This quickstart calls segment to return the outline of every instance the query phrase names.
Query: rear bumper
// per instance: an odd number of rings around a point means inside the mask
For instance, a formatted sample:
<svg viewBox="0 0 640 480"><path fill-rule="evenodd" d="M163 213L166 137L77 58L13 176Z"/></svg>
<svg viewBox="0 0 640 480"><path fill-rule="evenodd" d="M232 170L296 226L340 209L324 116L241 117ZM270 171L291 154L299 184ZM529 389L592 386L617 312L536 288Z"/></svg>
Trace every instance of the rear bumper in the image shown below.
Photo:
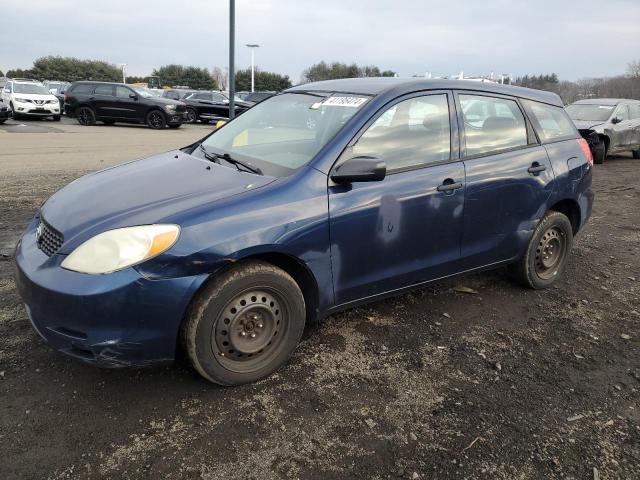
<svg viewBox="0 0 640 480"><path fill-rule="evenodd" d="M156 280L149 280L132 268L106 275L87 275L62 269L60 265L65 256L56 254L48 258L35 244L35 230L37 222L33 221L18 244L16 251L16 283L34 330L54 349L88 363L103 367L142 366L171 361L175 358L180 325L191 298L204 280L203 276Z"/></svg>

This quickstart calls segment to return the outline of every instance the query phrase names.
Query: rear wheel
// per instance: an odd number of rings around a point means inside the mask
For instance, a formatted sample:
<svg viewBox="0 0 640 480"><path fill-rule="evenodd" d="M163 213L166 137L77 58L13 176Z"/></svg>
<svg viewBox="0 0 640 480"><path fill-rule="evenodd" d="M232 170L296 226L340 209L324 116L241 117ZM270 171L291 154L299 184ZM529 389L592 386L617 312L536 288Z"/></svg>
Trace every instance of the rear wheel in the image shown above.
<svg viewBox="0 0 640 480"><path fill-rule="evenodd" d="M82 106L76 110L76 116L79 124L86 126L90 126L95 125L96 120L94 111L90 107Z"/></svg>
<svg viewBox="0 0 640 480"><path fill-rule="evenodd" d="M153 129L164 129L166 125L166 119L165 114L158 110L153 110L148 113L146 118L146 122L149 127Z"/></svg>
<svg viewBox="0 0 640 480"><path fill-rule="evenodd" d="M553 284L565 270L569 255L573 242L573 235L572 226L568 218L561 212L549 211L539 223L527 247L525 254L518 262L511 266L511 273L518 282L528 287L535 289L547 288Z"/></svg>
<svg viewBox="0 0 640 480"><path fill-rule="evenodd" d="M200 293L191 307L182 330L183 341L194 368L207 380L223 385L236 385L256 381L269 375L283 365L293 352L303 332L305 321L305 304L303 295L295 281L284 271L272 265L261 262L251 262L233 269L217 278Z"/></svg>
<svg viewBox="0 0 640 480"><path fill-rule="evenodd" d="M592 151L595 164L603 164L605 160L606 154L606 145L604 141L600 141L593 147Z"/></svg>

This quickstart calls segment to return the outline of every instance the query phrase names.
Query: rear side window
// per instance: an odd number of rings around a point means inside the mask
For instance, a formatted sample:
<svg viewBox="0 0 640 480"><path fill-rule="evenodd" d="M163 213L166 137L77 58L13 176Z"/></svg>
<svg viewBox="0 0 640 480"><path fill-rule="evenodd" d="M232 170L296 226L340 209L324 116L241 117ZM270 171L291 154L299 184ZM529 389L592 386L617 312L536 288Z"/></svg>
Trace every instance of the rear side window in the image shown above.
<svg viewBox="0 0 640 480"><path fill-rule="evenodd" d="M450 122L448 102L446 95L431 95L408 99L393 106L384 112L363 134L353 147L353 156L373 156L385 161L389 172L448 161L450 157Z"/></svg>
<svg viewBox="0 0 640 480"><path fill-rule="evenodd" d="M529 100L522 100L529 114L538 135L543 142L548 142L570 138L577 138L577 133L576 128L566 112L562 107L558 107Z"/></svg>
<svg viewBox="0 0 640 480"><path fill-rule="evenodd" d="M513 100L503 98L461 94L459 97L464 123L466 150L466 156L485 155L528 145L526 121L517 103Z"/></svg>
<svg viewBox="0 0 640 480"><path fill-rule="evenodd" d="M76 94L86 94L91 93L92 89L93 89L93 85L89 84L79 84L75 86L74 86L72 90L70 91Z"/></svg>
<svg viewBox="0 0 640 480"><path fill-rule="evenodd" d="M640 119L640 104L636 103L634 104L630 104L629 109L630 109L631 119Z"/></svg>
<svg viewBox="0 0 640 480"><path fill-rule="evenodd" d="M97 85L94 91L94 94L99 95L107 95L111 96L114 94L113 90L114 90L112 85Z"/></svg>

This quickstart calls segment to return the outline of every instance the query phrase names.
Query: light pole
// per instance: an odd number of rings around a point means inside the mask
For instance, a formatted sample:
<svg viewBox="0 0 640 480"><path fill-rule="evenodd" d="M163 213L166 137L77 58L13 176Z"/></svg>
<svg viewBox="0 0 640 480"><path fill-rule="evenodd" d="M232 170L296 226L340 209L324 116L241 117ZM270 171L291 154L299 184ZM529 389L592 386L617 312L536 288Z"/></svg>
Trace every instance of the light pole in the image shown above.
<svg viewBox="0 0 640 480"><path fill-rule="evenodd" d="M127 65L128 64L124 63L119 65L121 65L122 73L122 75L123 83L126 84L125 68Z"/></svg>
<svg viewBox="0 0 640 480"><path fill-rule="evenodd" d="M230 0L230 12L229 19L230 23L229 30L229 104L229 118L233 119L235 115L235 68L234 64L235 46L235 0Z"/></svg>
<svg viewBox="0 0 640 480"><path fill-rule="evenodd" d="M260 48L258 44L247 44L245 45L251 49L251 92L254 92L255 83L254 81L255 61L255 57L254 53L256 48Z"/></svg>

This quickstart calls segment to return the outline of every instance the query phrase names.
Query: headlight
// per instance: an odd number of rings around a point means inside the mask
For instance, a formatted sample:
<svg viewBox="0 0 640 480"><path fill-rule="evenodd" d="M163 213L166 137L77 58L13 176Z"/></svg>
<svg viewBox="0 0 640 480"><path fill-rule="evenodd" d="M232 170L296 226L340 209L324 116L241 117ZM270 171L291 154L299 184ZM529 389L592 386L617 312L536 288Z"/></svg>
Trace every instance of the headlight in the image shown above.
<svg viewBox="0 0 640 480"><path fill-rule="evenodd" d="M15 97L15 101L16 101L20 103L31 103L31 100L30 100L26 98L19 97Z"/></svg>
<svg viewBox="0 0 640 480"><path fill-rule="evenodd" d="M56 104L60 102L56 99L57 100L49 100L44 103L51 104Z"/></svg>
<svg viewBox="0 0 640 480"><path fill-rule="evenodd" d="M174 245L178 238L181 229L176 225L145 225L112 230L99 234L88 240L74 250L62 263L62 268L88 274L102 274L111 273L145 261L162 253Z"/></svg>
<svg viewBox="0 0 640 480"><path fill-rule="evenodd" d="M172 112L176 110L176 105L170 104L169 105L165 105L164 107L166 111Z"/></svg>

